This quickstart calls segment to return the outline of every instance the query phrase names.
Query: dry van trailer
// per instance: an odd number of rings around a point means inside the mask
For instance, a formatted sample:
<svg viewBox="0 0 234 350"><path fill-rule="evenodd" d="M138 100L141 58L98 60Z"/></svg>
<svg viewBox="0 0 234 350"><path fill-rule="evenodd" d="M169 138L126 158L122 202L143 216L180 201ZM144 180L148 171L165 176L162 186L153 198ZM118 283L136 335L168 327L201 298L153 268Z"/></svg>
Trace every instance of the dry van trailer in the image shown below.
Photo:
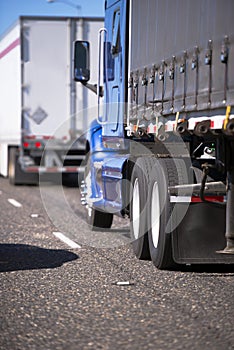
<svg viewBox="0 0 234 350"><path fill-rule="evenodd" d="M76 173L81 170L80 166L84 156L84 145L82 136L88 125L90 116L87 107L95 106L96 102L95 96L83 88L75 85L72 78L73 60L73 42L77 39L84 39L92 41L94 51L96 45L96 33L103 24L103 18L47 17L22 16L17 22L5 35L0 38L0 73L1 77L0 90L1 107L0 112L0 175L9 176L12 183L16 184L37 182L39 173ZM94 73L97 65L96 57L94 54L91 63Z"/></svg>

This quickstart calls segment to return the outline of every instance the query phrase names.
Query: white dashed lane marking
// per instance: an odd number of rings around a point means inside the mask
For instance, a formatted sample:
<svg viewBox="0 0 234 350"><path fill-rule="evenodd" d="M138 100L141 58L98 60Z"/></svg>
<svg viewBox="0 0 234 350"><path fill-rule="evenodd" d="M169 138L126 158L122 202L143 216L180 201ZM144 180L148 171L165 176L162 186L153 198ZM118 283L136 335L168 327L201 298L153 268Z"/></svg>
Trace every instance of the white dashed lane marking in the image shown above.
<svg viewBox="0 0 234 350"><path fill-rule="evenodd" d="M62 233L60 232L53 232L54 236L61 240L62 242L66 243L69 247L74 249L77 248L81 248L80 244L79 246L78 244L67 237Z"/></svg>
<svg viewBox="0 0 234 350"><path fill-rule="evenodd" d="M22 206L23 205L14 199L10 198L9 197L8 202L15 207L19 208L22 207Z"/></svg>

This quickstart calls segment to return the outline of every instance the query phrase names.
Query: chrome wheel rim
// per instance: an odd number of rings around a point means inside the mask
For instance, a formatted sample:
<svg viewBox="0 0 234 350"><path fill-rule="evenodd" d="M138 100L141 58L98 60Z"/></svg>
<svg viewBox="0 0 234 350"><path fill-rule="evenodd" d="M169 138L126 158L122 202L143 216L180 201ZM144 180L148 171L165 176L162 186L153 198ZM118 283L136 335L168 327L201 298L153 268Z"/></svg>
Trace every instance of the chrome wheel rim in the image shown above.
<svg viewBox="0 0 234 350"><path fill-rule="evenodd" d="M136 178L133 186L133 190L132 207L132 216L133 234L135 239L138 239L139 237L140 225L140 200L139 187L139 183L138 178Z"/></svg>
<svg viewBox="0 0 234 350"><path fill-rule="evenodd" d="M152 192L151 203L151 225L152 241L155 248L159 247L158 246L159 241L160 221L160 208L159 191L159 187L157 182L155 182L153 186Z"/></svg>

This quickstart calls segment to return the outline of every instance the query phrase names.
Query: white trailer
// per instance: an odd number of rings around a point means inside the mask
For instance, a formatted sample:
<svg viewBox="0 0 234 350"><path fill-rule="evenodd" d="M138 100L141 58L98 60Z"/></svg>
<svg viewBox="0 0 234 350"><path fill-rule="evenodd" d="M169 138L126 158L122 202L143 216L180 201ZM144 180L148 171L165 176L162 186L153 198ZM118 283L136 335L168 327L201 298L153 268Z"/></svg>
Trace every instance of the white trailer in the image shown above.
<svg viewBox="0 0 234 350"><path fill-rule="evenodd" d="M0 40L0 157L0 175L10 177L11 184L28 184L37 182L39 173L75 173L80 170L79 166L84 156L84 146L81 135L86 131L93 114L88 112L87 107L96 106L96 98L93 92L89 91L82 86L77 86L73 80L73 42L78 39L91 41L93 50L97 52L97 32L103 25L103 18L34 17L19 17L17 22ZM91 62L93 76L96 77L97 61L97 55L93 54Z"/></svg>

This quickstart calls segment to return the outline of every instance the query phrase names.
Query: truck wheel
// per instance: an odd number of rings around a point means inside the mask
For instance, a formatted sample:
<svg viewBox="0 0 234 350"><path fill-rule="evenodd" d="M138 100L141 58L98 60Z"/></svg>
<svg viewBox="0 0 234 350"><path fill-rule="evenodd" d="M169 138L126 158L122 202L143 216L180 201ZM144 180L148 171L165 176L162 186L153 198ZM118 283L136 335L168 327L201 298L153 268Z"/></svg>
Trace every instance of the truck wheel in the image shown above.
<svg viewBox="0 0 234 350"><path fill-rule="evenodd" d="M131 180L130 197L131 198L130 205L130 231L131 239L133 240L132 245L133 250L135 254L138 259L146 260L150 260L150 255L148 241L147 219L148 201L147 202L148 194L148 187L150 175L153 163L153 158L138 158L136 163L133 169Z"/></svg>
<svg viewBox="0 0 234 350"><path fill-rule="evenodd" d="M15 185L20 185L22 180L21 175L22 177L22 171L18 162L18 150L15 148L10 148L9 153L9 165L8 169L9 179L10 184Z"/></svg>
<svg viewBox="0 0 234 350"><path fill-rule="evenodd" d="M10 184L15 185L24 185L22 184L34 185L38 184L38 174L32 173L34 174L27 173L23 171L22 170L20 165L18 161L19 156L18 151L18 149L14 147L11 147L9 151L9 165L8 169L9 179Z"/></svg>
<svg viewBox="0 0 234 350"><path fill-rule="evenodd" d="M97 230L98 230L102 228L107 229L111 227L113 219L113 214L99 211L93 208L88 206L87 209L87 222L90 226L92 231Z"/></svg>
<svg viewBox="0 0 234 350"><path fill-rule="evenodd" d="M149 199L148 222L149 231L148 232L149 247L151 259L156 267L160 269L168 269L176 266L176 265L173 259L172 248L172 232L166 232L167 227L172 211L174 205L170 202L170 198L168 190L168 187L181 183L178 178L181 176L180 170L178 173L178 165L184 166L181 160L177 160L176 165L173 159L160 160L155 159L155 163L152 170L150 183L149 186Z"/></svg>
<svg viewBox="0 0 234 350"><path fill-rule="evenodd" d="M90 207L86 202L87 216L86 214L87 221L92 231L97 230L101 228L107 229L111 227L113 219L113 215L114 214L101 211L98 210L92 207ZM85 161L86 166L85 164L84 179L83 184L84 188L83 189L85 198L87 195L87 188L91 182L90 160L89 156Z"/></svg>
<svg viewBox="0 0 234 350"><path fill-rule="evenodd" d="M66 187L76 187L80 186L78 184L78 174L76 173L62 173L62 185Z"/></svg>

